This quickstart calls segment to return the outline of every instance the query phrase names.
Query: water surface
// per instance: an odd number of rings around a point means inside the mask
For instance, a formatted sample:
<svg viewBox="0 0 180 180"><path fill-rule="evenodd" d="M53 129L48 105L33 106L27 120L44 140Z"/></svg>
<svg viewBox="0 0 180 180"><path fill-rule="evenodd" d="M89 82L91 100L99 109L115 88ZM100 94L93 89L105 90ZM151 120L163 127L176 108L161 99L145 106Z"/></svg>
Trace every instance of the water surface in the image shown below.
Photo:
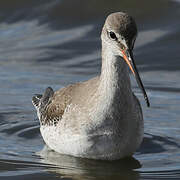
<svg viewBox="0 0 180 180"><path fill-rule="evenodd" d="M1 0L0 5L0 81L1 86L0 91L0 97L1 101L0 112L0 179L7 180L11 179L15 180L28 179L96 179L100 180L117 179L129 180L150 179L180 179L180 120L179 116L180 104L180 56L179 52L180 32L180 1L157 0L151 1L136 0L134 1L117 0L107 1L101 0L97 1L77 0L55 0L51 2L44 0L33 0L29 1L17 0ZM51 86L56 90L68 84L79 81L85 80L97 75L100 71L101 61L101 52L100 33L106 15L116 11L125 11L132 15L136 19L139 31L138 39L137 39L134 52L137 65L151 102L151 108L147 108L142 95L134 79L132 77L133 90L140 100L143 108L145 124L145 128L144 141L133 157L134 158L110 162L89 160L61 155L51 151L45 146L39 131L39 123L34 109L31 103L31 98L34 93L43 93L46 87Z"/></svg>

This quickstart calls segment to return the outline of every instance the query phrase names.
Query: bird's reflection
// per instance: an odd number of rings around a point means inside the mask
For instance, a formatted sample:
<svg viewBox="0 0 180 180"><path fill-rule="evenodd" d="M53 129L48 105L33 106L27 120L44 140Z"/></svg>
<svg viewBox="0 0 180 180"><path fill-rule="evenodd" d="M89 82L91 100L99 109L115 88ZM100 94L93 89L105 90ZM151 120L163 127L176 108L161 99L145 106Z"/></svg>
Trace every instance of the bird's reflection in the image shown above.
<svg viewBox="0 0 180 180"><path fill-rule="evenodd" d="M135 170L141 167L141 165L137 159L133 158L128 158L116 161L101 161L78 158L77 158L65 155L62 155L50 150L46 145L38 154L41 158L41 162L47 164L55 165L55 168L47 168L49 172L56 173L59 177L63 177L70 178L78 180L90 179L107 180L111 179L116 180L114 179L131 180L135 180L139 179L139 173Z"/></svg>

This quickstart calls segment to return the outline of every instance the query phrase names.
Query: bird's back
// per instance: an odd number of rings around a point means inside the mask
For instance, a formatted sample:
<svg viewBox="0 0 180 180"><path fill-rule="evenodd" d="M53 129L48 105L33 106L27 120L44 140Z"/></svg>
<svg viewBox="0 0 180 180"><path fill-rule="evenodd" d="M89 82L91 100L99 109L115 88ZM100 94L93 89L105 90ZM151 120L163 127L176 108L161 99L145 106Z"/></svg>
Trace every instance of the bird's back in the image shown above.
<svg viewBox="0 0 180 180"><path fill-rule="evenodd" d="M61 120L61 119L64 114L64 113L68 106L77 106L80 108L85 106L90 105L89 99L93 99L91 98L97 93L95 93L98 87L98 82L99 78L98 76L94 78L84 82L75 83L63 88L55 92L49 87L46 89L43 95L37 94L32 98L32 102L35 107L37 110L39 119L41 124L45 125L46 124L52 124L53 126L52 122L56 123Z"/></svg>

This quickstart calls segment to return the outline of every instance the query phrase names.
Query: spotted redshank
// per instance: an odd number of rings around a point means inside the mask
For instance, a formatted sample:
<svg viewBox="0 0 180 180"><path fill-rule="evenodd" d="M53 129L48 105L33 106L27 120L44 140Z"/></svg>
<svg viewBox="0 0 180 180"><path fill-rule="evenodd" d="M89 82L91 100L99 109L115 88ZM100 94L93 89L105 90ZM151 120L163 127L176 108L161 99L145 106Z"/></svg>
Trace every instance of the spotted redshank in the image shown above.
<svg viewBox="0 0 180 180"><path fill-rule="evenodd" d="M102 66L100 75L87 81L70 85L55 92L50 87L46 89L43 95L36 94L32 99L33 104L36 108L38 117L40 121L40 130L45 143L53 150L60 153L79 157L106 160L114 160L134 155L133 154L142 142L144 129L143 116L140 104L137 98L132 91L129 75L129 67L135 77L137 82L143 93L148 107L150 105L149 101L137 70L133 57L133 49L137 33L137 29L136 24L132 17L125 13L121 12L109 14L106 20L101 33L102 47Z"/></svg>

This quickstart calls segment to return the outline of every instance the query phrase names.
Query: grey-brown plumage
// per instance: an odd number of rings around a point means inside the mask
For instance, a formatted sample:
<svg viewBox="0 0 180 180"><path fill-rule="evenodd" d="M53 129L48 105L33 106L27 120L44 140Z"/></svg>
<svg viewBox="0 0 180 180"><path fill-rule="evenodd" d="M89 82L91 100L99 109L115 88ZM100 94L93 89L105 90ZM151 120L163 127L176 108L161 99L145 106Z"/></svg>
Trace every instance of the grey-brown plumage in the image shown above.
<svg viewBox="0 0 180 180"><path fill-rule="evenodd" d="M101 34L102 44L102 66L101 75L87 81L70 85L55 92L51 88L47 88L44 94L34 96L32 101L37 110L37 112L41 125L41 133L47 145L52 149L60 153L81 157L97 159L110 159L108 160L118 159L127 156L132 155L141 142L143 135L143 120L141 108L139 103L132 91L130 81L128 69L128 65L135 77L146 98L147 96L137 70L133 58L132 52L137 33L137 30L135 22L127 13L117 12L108 16L106 20Z"/></svg>
<svg viewBox="0 0 180 180"><path fill-rule="evenodd" d="M107 25L105 26L114 27L114 31L122 35L122 37L124 37L126 42L129 48L130 46L131 48L131 45L133 38L137 36L137 29L136 24L133 18L130 16L128 14L119 12L119 16L114 16L115 14L117 15L117 13L113 13L109 16L107 18L105 24ZM118 25L121 24L121 26Z"/></svg>

